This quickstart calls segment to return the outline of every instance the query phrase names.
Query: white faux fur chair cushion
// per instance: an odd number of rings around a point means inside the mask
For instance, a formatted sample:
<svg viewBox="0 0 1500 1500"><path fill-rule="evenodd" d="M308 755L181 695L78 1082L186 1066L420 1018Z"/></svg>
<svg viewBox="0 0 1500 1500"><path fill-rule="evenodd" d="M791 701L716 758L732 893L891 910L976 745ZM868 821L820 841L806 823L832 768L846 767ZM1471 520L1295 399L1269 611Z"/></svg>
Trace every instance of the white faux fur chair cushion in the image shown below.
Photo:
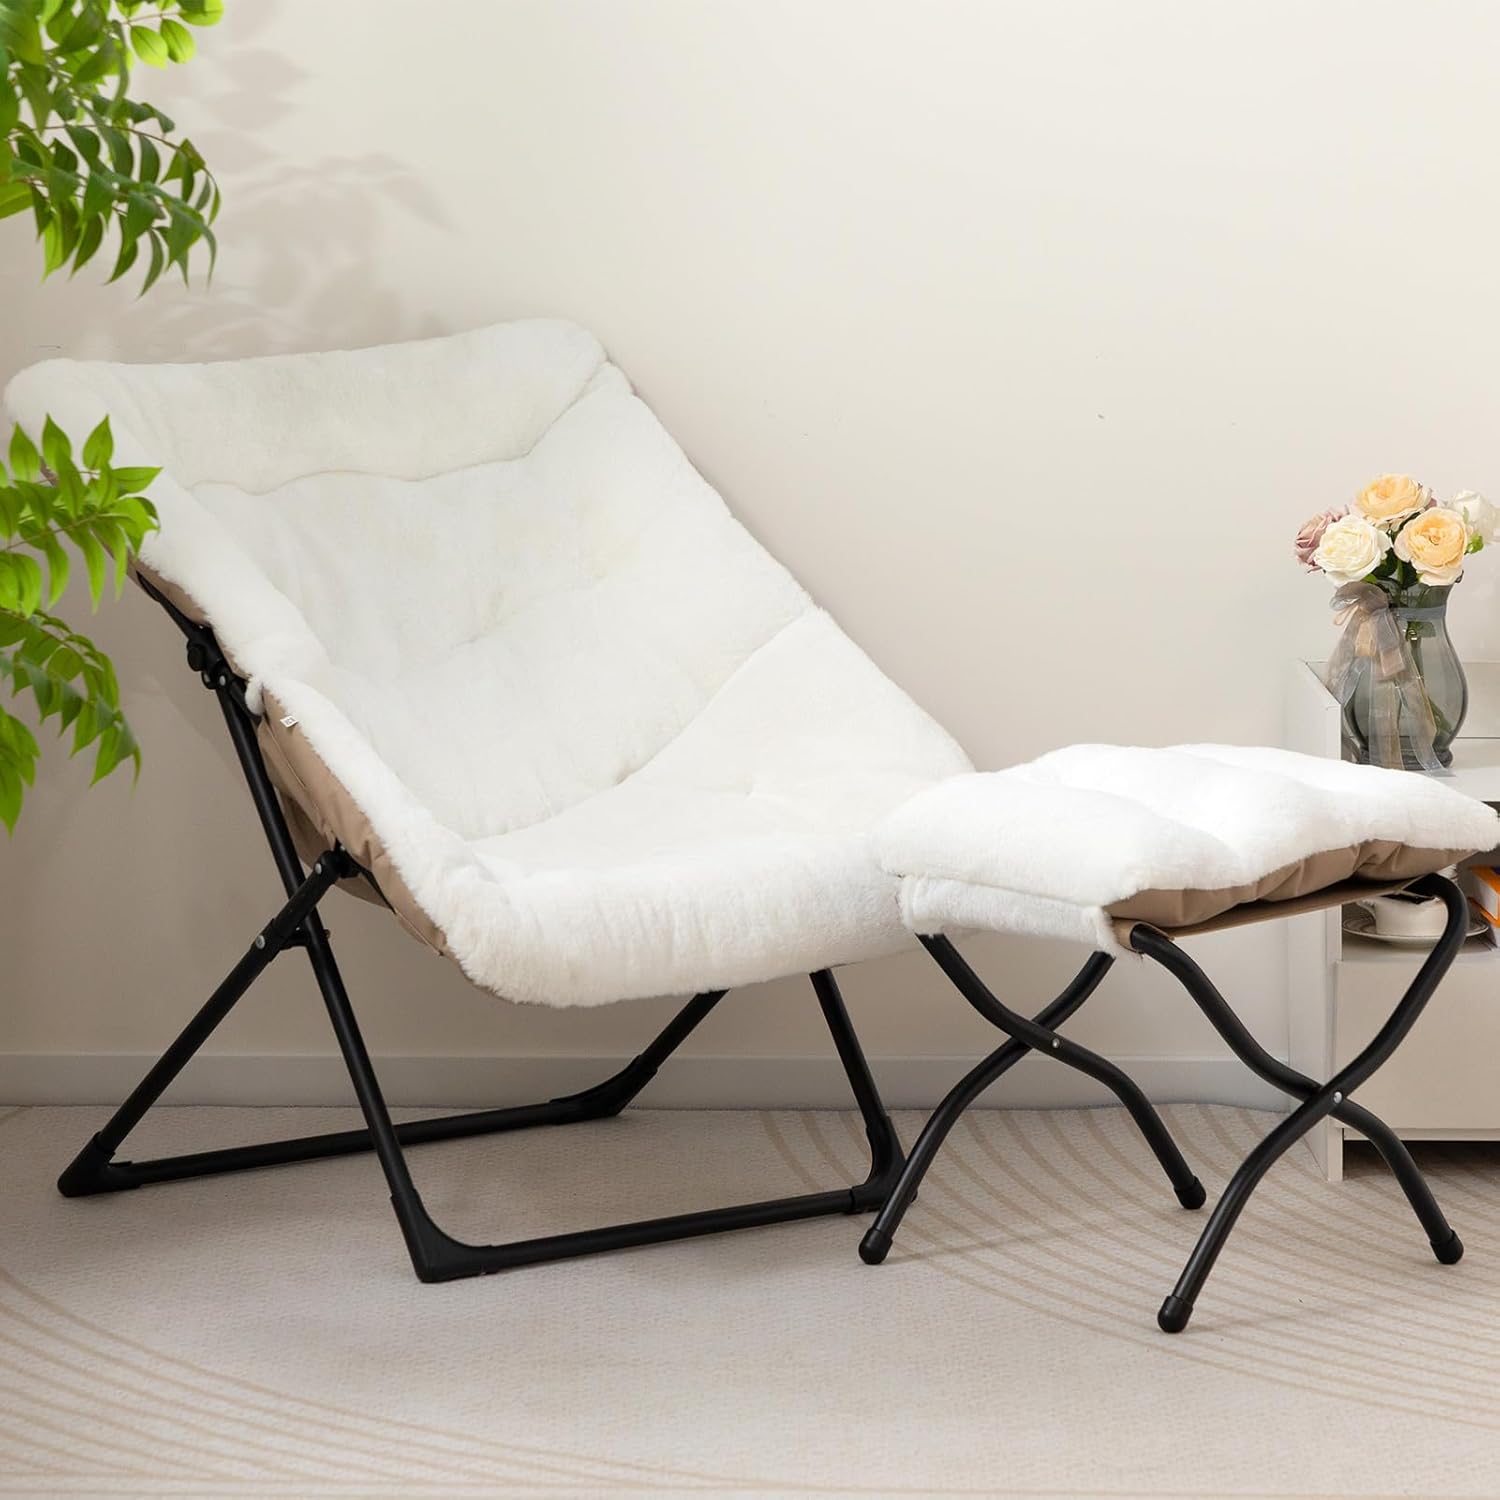
<svg viewBox="0 0 1500 1500"><path fill-rule="evenodd" d="M50 361L20 375L6 393L13 415L36 431L48 411L76 435L110 414L119 462L166 466L150 492L162 519L141 560L195 602L248 680L253 703L271 695L364 815L400 878L472 980L510 999L568 1006L734 985L877 955L910 941L898 915L894 884L869 853L868 829L913 792L969 764L955 742L884 677L732 517L587 332L563 322L531 321L385 348L196 365L140 366Z"/></svg>
<svg viewBox="0 0 1500 1500"><path fill-rule="evenodd" d="M1424 775L1352 764L1269 748L1191 745L1162 750L1078 744L1005 771L955 776L912 797L876 829L877 854L887 872L901 877L902 917L916 933L983 929L1071 939L1119 953L1113 918L1143 915L1130 904L1147 893L1194 893L1202 912L1228 911L1261 882L1282 879L1326 855L1343 856L1347 868L1322 884L1372 872L1414 876L1500 843L1500 818L1493 809Z"/></svg>

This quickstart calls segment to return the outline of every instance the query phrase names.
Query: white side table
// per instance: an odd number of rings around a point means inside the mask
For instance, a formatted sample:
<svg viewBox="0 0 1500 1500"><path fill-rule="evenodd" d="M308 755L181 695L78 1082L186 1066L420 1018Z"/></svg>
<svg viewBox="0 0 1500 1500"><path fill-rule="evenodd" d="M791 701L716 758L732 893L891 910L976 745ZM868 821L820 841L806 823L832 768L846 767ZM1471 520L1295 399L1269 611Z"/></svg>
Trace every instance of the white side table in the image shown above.
<svg viewBox="0 0 1500 1500"><path fill-rule="evenodd" d="M1490 935L1469 940L1412 1032L1393 1058L1358 1092L1358 1100L1408 1140L1500 1140L1500 949ZM1338 908L1282 923L1288 933L1290 1062L1301 1071L1325 1079L1352 1056L1386 1018L1423 957L1421 952L1344 935ZM1449 784L1481 800L1500 805L1500 663L1464 663L1470 689L1470 709L1455 749ZM1341 757L1340 709L1321 681L1320 664L1299 661L1292 664L1285 710L1289 747L1335 758ZM1345 1137L1359 1134L1329 1119L1306 1136L1329 1182L1342 1180ZM1498 853L1476 862L1500 862Z"/></svg>

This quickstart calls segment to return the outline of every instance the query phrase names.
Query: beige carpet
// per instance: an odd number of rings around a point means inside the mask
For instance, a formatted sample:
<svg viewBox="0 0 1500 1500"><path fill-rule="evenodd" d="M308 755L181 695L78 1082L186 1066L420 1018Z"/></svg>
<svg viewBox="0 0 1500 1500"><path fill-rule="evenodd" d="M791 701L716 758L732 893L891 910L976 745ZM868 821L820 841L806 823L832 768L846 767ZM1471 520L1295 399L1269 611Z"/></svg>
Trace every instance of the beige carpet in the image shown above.
<svg viewBox="0 0 1500 1500"><path fill-rule="evenodd" d="M1472 1147L1428 1154L1438 1189L1470 1252L1458 1268L1437 1267L1392 1183L1371 1163L1330 1189L1300 1151L1279 1167L1253 1204L1184 1336L1159 1335L1152 1318L1202 1219L1180 1210L1120 1111L973 1114L959 1126L885 1267L865 1268L854 1255L860 1220L822 1220L427 1288L413 1280L372 1159L364 1157L65 1203L50 1179L102 1116L99 1110L0 1111L0 1496L262 1497L893 1496L1495 1496L1500 1493L1500 1157ZM859 1169L858 1122L845 1115L640 1113L612 1123L422 1148L411 1159L438 1221L468 1237L526 1234L828 1184ZM343 1125L348 1112L178 1109L147 1121L137 1155ZM1269 1120L1241 1110L1179 1106L1169 1114L1211 1193Z"/></svg>

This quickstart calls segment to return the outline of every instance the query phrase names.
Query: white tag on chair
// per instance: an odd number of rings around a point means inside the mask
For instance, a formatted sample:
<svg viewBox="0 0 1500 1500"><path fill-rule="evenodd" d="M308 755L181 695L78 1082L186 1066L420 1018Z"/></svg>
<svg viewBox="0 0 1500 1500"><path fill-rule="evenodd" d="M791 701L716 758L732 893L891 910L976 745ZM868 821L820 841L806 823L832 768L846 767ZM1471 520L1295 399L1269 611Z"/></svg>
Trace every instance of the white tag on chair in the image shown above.
<svg viewBox="0 0 1500 1500"><path fill-rule="evenodd" d="M280 718L279 722L282 727L287 728L295 727L299 721L294 715L287 715Z"/></svg>

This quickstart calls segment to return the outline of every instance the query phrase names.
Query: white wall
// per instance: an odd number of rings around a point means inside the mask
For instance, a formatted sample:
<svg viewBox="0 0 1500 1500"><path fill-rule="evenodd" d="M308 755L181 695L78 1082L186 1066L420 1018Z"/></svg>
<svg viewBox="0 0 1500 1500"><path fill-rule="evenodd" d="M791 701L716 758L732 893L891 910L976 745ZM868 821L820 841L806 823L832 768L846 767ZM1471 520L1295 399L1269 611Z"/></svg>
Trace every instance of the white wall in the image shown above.
<svg viewBox="0 0 1500 1500"><path fill-rule="evenodd" d="M190 69L141 78L218 166L226 196L219 278L210 291L164 287L140 302L93 275L41 287L23 220L0 225L0 375L53 352L173 360L364 343L549 312L591 324L735 510L894 677L956 732L981 764L1003 765L1067 741L1277 740L1286 659L1328 649L1327 590L1294 571L1287 541L1299 520L1384 468L1500 492L1492 441L1497 244L1494 83L1500 10L1482 0L1207 3L1203 0L713 0L237 0ZM1 1044L13 1093L69 1073L35 1054L150 1052L235 956L276 895L210 701L184 670L175 634L142 598L131 597L99 618L148 753L138 788L116 780L83 797L84 774L54 758L0 864ZM401 1055L625 1053L666 1011L650 1004L576 1016L513 1009L478 994L371 911L348 901L330 915L376 1051ZM917 955L848 973L846 986L872 1052L884 1057L971 1055L990 1038ZM1078 1023L1078 1035L1123 1056L1216 1056L1216 1042L1161 980L1132 966ZM696 1044L704 1053L803 1056L822 1047L804 986L779 983L724 1007ZM224 1051L327 1053L320 1011L294 955L223 1032ZM1280 938L1263 930L1211 940L1250 1018L1274 1046L1286 1035ZM1457 643L1471 657L1500 654L1500 562L1479 558L1454 607ZM1078 957L1049 945L994 943L983 956L1008 994L1041 1002Z"/></svg>

